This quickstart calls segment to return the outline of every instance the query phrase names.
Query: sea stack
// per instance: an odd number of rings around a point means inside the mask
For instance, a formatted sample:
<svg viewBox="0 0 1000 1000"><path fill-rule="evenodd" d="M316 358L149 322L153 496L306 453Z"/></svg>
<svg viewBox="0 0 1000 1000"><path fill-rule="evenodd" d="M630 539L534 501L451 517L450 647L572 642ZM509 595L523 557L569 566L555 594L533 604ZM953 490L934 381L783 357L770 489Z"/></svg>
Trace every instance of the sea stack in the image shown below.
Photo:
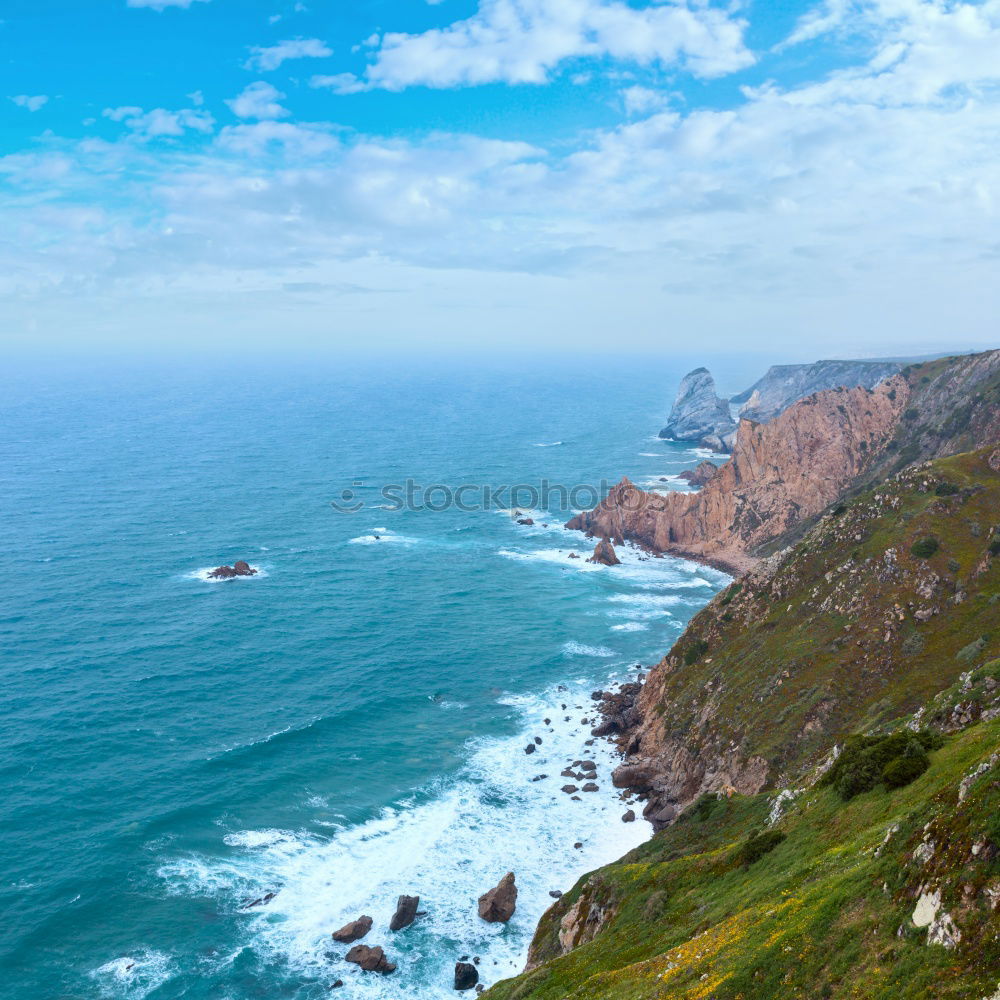
<svg viewBox="0 0 1000 1000"><path fill-rule="evenodd" d="M611 566L620 564L620 559L618 558L612 543L608 537L604 537L596 546L592 555L586 562Z"/></svg>
<svg viewBox="0 0 1000 1000"><path fill-rule="evenodd" d="M516 908L517 890L514 873L508 872L495 888L488 891L478 898L478 915L487 922L508 922L513 915Z"/></svg>
<svg viewBox="0 0 1000 1000"><path fill-rule="evenodd" d="M402 895L398 897L396 910L390 922L390 930L398 931L412 924L416 916L420 897L414 896Z"/></svg>

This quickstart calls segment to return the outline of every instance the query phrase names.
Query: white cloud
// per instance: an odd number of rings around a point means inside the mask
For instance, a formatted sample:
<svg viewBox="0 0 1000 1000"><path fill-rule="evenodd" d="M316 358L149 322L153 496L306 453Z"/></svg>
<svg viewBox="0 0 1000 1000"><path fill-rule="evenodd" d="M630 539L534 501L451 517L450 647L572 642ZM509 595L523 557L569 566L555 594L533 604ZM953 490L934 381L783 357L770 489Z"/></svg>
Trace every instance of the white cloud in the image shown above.
<svg viewBox="0 0 1000 1000"><path fill-rule="evenodd" d="M233 112L240 118L275 119L289 116L290 112L278 102L286 95L265 81L259 81L249 85L236 97L226 102Z"/></svg>
<svg viewBox="0 0 1000 1000"><path fill-rule="evenodd" d="M332 50L320 39L297 38L283 41L268 47L253 47L246 68L255 68L264 72L275 70L286 60L305 58L324 58L332 55Z"/></svg>
<svg viewBox="0 0 1000 1000"><path fill-rule="evenodd" d="M149 8L158 11L162 11L167 8L172 7L179 7L185 9L189 8L193 2L198 2L198 0L127 0L126 6L132 8ZM202 2L209 2L209 0L202 0Z"/></svg>
<svg viewBox="0 0 1000 1000"><path fill-rule="evenodd" d="M619 0L482 0L475 15L442 29L433 29L419 34L387 33L358 87L397 90L416 85L444 88L498 82L515 84L544 83L561 64L577 57L610 58L647 65L680 66L699 77L715 77L744 68L754 61L743 40L744 22L717 8L683 2L637 8ZM342 93L350 91L342 82L336 89Z"/></svg>
<svg viewBox="0 0 1000 1000"><path fill-rule="evenodd" d="M620 91L626 114L631 117L643 114L648 114L665 106L667 102L667 96L662 92L638 85L634 85Z"/></svg>
<svg viewBox="0 0 1000 1000"><path fill-rule="evenodd" d="M282 122L281 93L259 82L246 102L271 111L193 143L74 142L51 140L34 152L1 157L0 293L5 315L42 316L93 312L95 327L108 314L107 301L123 302L122 322L144 312L166 328L178 316L199 318L207 335L224 315L227 327L273 337L288 287L311 288L310 310L290 313L284 329L343 323L344 337L365 338L393 328L460 338L473 321L478 335L501 344L514 328L534 344L562 329L571 345L608 346L608 330L621 331L621 345L661 347L673 331L706 346L767 342L769 348L845 354L878 345L900 351L969 346L993 340L1000 301L1000 167L994 138L1000 131L1000 63L987 57L1000 48L1000 0L970 4L885 0L866 9L870 48L857 65L814 83L753 89L726 109L652 110L655 91L622 91L637 118L587 136L575 151L441 133L409 141L360 135L325 124ZM337 290L353 286L394 288L348 308ZM145 123L149 112L111 108L107 117Z"/></svg>
<svg viewBox="0 0 1000 1000"><path fill-rule="evenodd" d="M141 108L132 105L105 109L102 113L104 117L112 121L123 123L130 131L143 138L178 137L184 134L187 129L202 133L210 133L214 127L214 119L209 113L193 109L183 109L172 111L160 108L146 112Z"/></svg>
<svg viewBox="0 0 1000 1000"><path fill-rule="evenodd" d="M37 112L49 101L49 97L45 95L37 95L33 96L27 95L20 95L9 98L13 103L18 106L26 109L31 112Z"/></svg>

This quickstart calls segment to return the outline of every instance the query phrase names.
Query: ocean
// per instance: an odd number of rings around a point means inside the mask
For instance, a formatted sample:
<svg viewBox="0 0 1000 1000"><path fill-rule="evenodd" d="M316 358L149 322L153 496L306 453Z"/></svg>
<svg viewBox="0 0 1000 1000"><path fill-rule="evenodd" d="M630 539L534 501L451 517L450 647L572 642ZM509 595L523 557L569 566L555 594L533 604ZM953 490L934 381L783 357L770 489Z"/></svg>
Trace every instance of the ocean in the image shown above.
<svg viewBox="0 0 1000 1000"><path fill-rule="evenodd" d="M645 822L622 823L625 806L609 782L614 756L602 741L588 748L592 690L633 677L664 654L690 618L728 579L710 568L624 549L618 568L585 563L594 543L561 528L560 486L579 504L622 475L657 489L686 488L674 476L703 457L697 449L656 439L683 368L669 360L511 361L500 363L115 363L8 369L0 381L0 476L4 535L0 549L3 821L0 830L2 995L11 1000L320 998L341 978L344 998L451 998L454 961L476 955L485 985L520 971L536 921L558 891L651 835ZM349 966L329 934L364 912L376 922L365 943L383 945L399 970L385 978ZM521 894L510 924L486 924L476 916L476 898L512 870ZM559 791L567 762L595 759L601 790L573 798ZM425 916L395 935L386 926L400 893L419 894ZM206 571L241 558L260 570L253 578L210 582ZM503 493L502 486L556 487L549 498ZM513 507L535 522L517 525Z"/></svg>

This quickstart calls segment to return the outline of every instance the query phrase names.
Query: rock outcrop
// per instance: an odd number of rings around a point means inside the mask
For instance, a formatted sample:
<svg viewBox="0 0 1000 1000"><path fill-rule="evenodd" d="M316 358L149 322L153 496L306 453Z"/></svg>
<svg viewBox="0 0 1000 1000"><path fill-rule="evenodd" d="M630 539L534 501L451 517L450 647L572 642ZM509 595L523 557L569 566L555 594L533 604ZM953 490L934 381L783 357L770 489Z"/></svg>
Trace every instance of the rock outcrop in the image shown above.
<svg viewBox="0 0 1000 1000"><path fill-rule="evenodd" d="M730 402L742 405L739 412L740 417L758 422L770 421L800 399L826 389L861 387L872 389L881 381L898 373L903 367L902 363L890 361L826 360L809 364L772 366L760 380L744 392L733 397Z"/></svg>
<svg viewBox="0 0 1000 1000"><path fill-rule="evenodd" d="M474 964L466 962L460 961L455 964L454 981L454 989L457 991L464 991L475 988L479 981L479 974Z"/></svg>
<svg viewBox="0 0 1000 1000"><path fill-rule="evenodd" d="M390 930L398 931L412 924L417 914L420 897L415 896L402 895L398 897L397 906L393 916L390 921Z"/></svg>
<svg viewBox="0 0 1000 1000"><path fill-rule="evenodd" d="M718 466L707 460L700 462L693 470L685 470L678 474L678 478L686 480L691 486L699 488L704 486L714 478L718 471Z"/></svg>
<svg viewBox="0 0 1000 1000"><path fill-rule="evenodd" d="M346 961L356 964L364 971L388 974L396 971L396 965L388 960L381 946L371 947L364 945L356 945L347 952L345 957Z"/></svg>
<svg viewBox="0 0 1000 1000"><path fill-rule="evenodd" d="M231 566L226 565L218 567L208 574L208 579L229 579L239 577L246 577L256 575L258 570L250 566L246 561L238 560Z"/></svg>
<svg viewBox="0 0 1000 1000"><path fill-rule="evenodd" d="M363 915L358 919L347 924L338 930L332 933L332 939L340 943L352 943L362 938L368 934L371 929L373 922L371 916Z"/></svg>
<svg viewBox="0 0 1000 1000"><path fill-rule="evenodd" d="M707 438L712 438L723 447L738 426L731 417L729 403L717 395L713 378L707 369L702 367L689 372L681 381L667 424L659 433L659 437L672 440L701 442Z"/></svg>
<svg viewBox="0 0 1000 1000"><path fill-rule="evenodd" d="M741 421L733 455L699 493L648 494L624 478L595 509L572 518L565 527L594 535L631 540L655 551L694 557L739 574L754 566L754 550L826 508L862 473L891 437L908 398L908 385L902 377L896 376L871 390L861 388L828 390L801 400L767 425Z"/></svg>
<svg viewBox="0 0 1000 1000"><path fill-rule="evenodd" d="M609 538L606 537L596 544L593 554L587 561L589 563L600 564L608 566L613 566L621 563Z"/></svg>
<svg viewBox="0 0 1000 1000"><path fill-rule="evenodd" d="M510 920L516 910L517 889L515 882L515 875L509 871L501 880L496 887L479 896L478 905L479 917L488 922L506 922Z"/></svg>

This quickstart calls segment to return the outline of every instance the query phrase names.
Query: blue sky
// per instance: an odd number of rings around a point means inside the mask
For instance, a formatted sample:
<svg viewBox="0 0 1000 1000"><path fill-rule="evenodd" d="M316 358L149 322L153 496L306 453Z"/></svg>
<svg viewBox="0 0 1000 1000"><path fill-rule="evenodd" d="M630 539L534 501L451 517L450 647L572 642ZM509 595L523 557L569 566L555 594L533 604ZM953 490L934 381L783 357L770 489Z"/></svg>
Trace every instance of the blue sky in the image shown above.
<svg viewBox="0 0 1000 1000"><path fill-rule="evenodd" d="M267 0L5 0L0 30L0 337L19 348L356 349L504 347L514 341L551 349L671 350L702 343L707 354L766 344L778 354L801 357L992 346L1000 301L1000 1L830 0L785 3L621 0Z"/></svg>

